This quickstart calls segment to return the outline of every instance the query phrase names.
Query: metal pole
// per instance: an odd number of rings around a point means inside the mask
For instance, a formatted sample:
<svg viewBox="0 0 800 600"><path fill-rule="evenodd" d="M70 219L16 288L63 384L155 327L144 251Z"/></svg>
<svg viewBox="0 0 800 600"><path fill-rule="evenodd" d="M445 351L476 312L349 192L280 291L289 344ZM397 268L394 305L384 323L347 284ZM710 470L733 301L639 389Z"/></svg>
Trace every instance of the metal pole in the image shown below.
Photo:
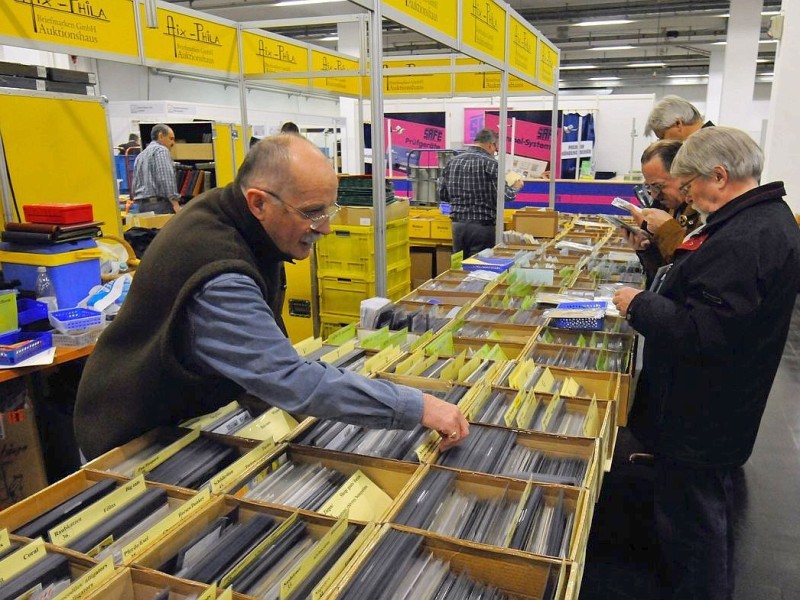
<svg viewBox="0 0 800 600"><path fill-rule="evenodd" d="M373 207L374 213L375 291L376 295L387 297L387 272L385 234L386 221L385 216L385 174L383 168L378 168L378 156L382 159L384 146L383 129L382 45L382 3L376 2L371 16L369 36L370 50L371 89L370 106L371 110L372 172Z"/></svg>
<svg viewBox="0 0 800 600"><path fill-rule="evenodd" d="M247 92L244 72L243 37L243 31L240 24L238 28L239 68L239 87L243 148L245 156L249 149L249 139L250 141L249 131L247 101ZM233 176L236 177L238 169L235 148L233 148Z"/></svg>
<svg viewBox="0 0 800 600"><path fill-rule="evenodd" d="M557 166L560 159L558 155L558 138L559 134L558 129L558 93L553 94L553 105L551 119L551 141L550 164L549 209L555 209L555 178Z"/></svg>
<svg viewBox="0 0 800 600"><path fill-rule="evenodd" d="M16 222L17 217L13 209L14 205L14 199L12 195L10 179L10 174L7 168L7 161L1 132L0 134L0 193L2 196L3 214L5 223Z"/></svg>

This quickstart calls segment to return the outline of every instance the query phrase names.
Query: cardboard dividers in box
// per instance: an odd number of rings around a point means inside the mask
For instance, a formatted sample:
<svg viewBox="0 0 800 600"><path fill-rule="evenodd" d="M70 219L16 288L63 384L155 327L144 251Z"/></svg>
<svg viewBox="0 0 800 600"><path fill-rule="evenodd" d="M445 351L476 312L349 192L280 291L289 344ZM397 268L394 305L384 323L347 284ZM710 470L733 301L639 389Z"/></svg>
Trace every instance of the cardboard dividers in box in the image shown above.
<svg viewBox="0 0 800 600"><path fill-rule="evenodd" d="M506 322L465 321L464 326L480 326L492 332L488 338L480 338L454 332L454 336L458 339L468 340L472 342L478 342L482 340L486 343L495 343L522 344L523 346L528 343L531 337L535 336L539 329L539 325L530 326L513 324Z"/></svg>
<svg viewBox="0 0 800 600"><path fill-rule="evenodd" d="M19 548L13 552L20 552L16 558L21 558L25 555L24 561L28 563L30 555L34 553L46 555L60 555L66 557L71 584L57 595L62 600L76 600L91 597L96 589L101 588L107 581L111 580L119 574L110 558L100 562L73 552L66 551L58 546L37 540L33 541L13 535L9 539ZM7 579L13 567L6 563L6 570L3 574ZM10 554L5 556L3 560L8 559L20 565L21 563L12 558ZM24 595L20 597L28 597Z"/></svg>
<svg viewBox="0 0 800 600"><path fill-rule="evenodd" d="M463 495L473 495L482 500L496 499L506 495L511 501L518 503L526 498L532 487L542 488L545 502L553 503L559 493L564 493L565 505L575 516L571 533L569 547L565 559L572 561L583 560L581 552L585 553L590 528L591 512L593 507L587 490L561 485L517 480L509 480L491 475L464 471L455 471L454 487ZM417 532L424 532L432 537L449 540L461 539L396 523L396 518L429 472L446 469L436 465L427 465L422 468L413 482L396 501L393 512L389 516L388 521L398 529ZM493 548L506 553L525 556L533 554L527 551L513 549L506 546L495 546L479 542L461 541L479 547Z"/></svg>
<svg viewBox="0 0 800 600"><path fill-rule="evenodd" d="M424 292L424 284L400 299L396 303L406 303L413 302L417 303L428 304L432 301L438 303L456 306L463 306L473 303L482 295L478 293L450 292L438 291Z"/></svg>
<svg viewBox="0 0 800 600"><path fill-rule="evenodd" d="M538 238L551 238L555 237L559 230L559 213L555 210L526 207L527 208L517 210L512 217L512 229L522 233L528 233Z"/></svg>
<svg viewBox="0 0 800 600"><path fill-rule="evenodd" d="M486 345L499 347L503 353L502 360L509 360L518 358L522 353L525 347L525 343L501 340L497 341L477 338L464 338L454 337L453 341L455 352L461 352L465 350L469 353L479 351L482 347Z"/></svg>
<svg viewBox="0 0 800 600"><path fill-rule="evenodd" d="M135 439L100 456L83 467L85 471L94 472L118 479L128 479L123 475L113 470L155 443L167 443L166 447L138 464L134 468L134 475L144 474L145 479L154 486L172 490L192 490L158 482L149 482L147 474L193 441L202 438L210 438L226 446L234 447L239 457L213 475L210 480L210 489L213 494L225 493L234 482L248 475L255 469L270 455L280 450L271 439L260 441L231 436L178 428L159 428Z"/></svg>
<svg viewBox="0 0 800 600"><path fill-rule="evenodd" d="M309 464L318 463L325 467L336 471L349 478L336 493L317 511L297 509L299 513L339 515L345 507L349 507L351 521L362 523L373 521L382 522L394 501L419 468L417 464L290 444L272 455L247 477L242 479L228 491L232 495L260 505L276 506L259 500L244 498L249 491L287 461Z"/></svg>
<svg viewBox="0 0 800 600"><path fill-rule="evenodd" d="M311 537L318 541L331 531L336 525L343 526L338 518L310 513L301 513L293 509L283 507L265 506L228 496L216 498L200 512L185 522L183 527L168 537L163 538L159 544L152 547L138 558L134 567L147 572L155 572L173 558L182 548L219 518L228 517L233 522L246 522L258 515L265 515L273 518L279 523L285 523L290 519L304 522ZM334 565L326 577L334 578L359 551L375 526L356 525L359 533L342 556L341 562ZM250 596L234 591L234 598L252 598ZM175 577L179 582L194 583L189 580Z"/></svg>
<svg viewBox="0 0 800 600"><path fill-rule="evenodd" d="M570 487L587 488L595 498L599 495L601 483L601 470L598 464L601 458L598 439L568 437L558 435L527 431L511 428L517 435L516 444L541 451L549 456L558 458L583 459L586 464L586 469L583 479L578 486L568 486ZM505 479L515 480L519 478L496 474L491 474L497 477ZM428 461L432 464L437 464L439 452ZM467 470L441 466L441 468L457 471L472 472ZM536 475L531 475L524 480L536 481ZM497 426L485 425L486 428L498 428ZM510 429L504 427L500 429Z"/></svg>
<svg viewBox="0 0 800 600"><path fill-rule="evenodd" d="M451 572L466 573L472 579L495 587L500 591L508 595L525 600L542 600L548 581L552 575L557 583L556 587L555 600L564 600L567 574L566 563L561 560L532 556L519 556L458 540L440 538L428 533L418 533L422 540L422 551L430 553L439 560L448 562ZM369 542L369 546L358 556L324 596L321 600L333 600L340 597L350 582L367 562L378 544L391 531L402 531L397 525L387 524L379 529Z"/></svg>
<svg viewBox="0 0 800 600"><path fill-rule="evenodd" d="M165 589L169 589L169 600L183 600L192 597L202 600L218 599L223 600L229 600L233 597L224 590L213 586L186 581L158 572L133 567L119 570L114 577L90 595L80 600L151 600L156 597L158 593Z"/></svg>

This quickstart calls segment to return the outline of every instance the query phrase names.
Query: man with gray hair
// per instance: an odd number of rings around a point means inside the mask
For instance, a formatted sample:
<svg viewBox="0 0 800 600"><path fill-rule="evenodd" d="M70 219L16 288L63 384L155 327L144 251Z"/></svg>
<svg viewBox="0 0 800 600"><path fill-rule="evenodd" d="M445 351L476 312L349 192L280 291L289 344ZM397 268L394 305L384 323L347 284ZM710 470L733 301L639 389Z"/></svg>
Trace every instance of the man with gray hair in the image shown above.
<svg viewBox="0 0 800 600"><path fill-rule="evenodd" d="M441 432L443 450L468 436L469 425L456 406L415 389L375 379L300 357L287 339L281 319L283 292L279 274L283 261L308 259L316 241L331 232L330 220L337 212L337 176L321 151L304 137L284 134L263 139L248 153L233 183L201 194L167 224L149 247L137 271L122 309L100 338L85 367L78 390L74 420L76 439L87 458L95 457L154 428L173 425L221 407L247 392L264 412L273 405L295 414L332 418L372 428L411 429L418 424Z"/></svg>
<svg viewBox="0 0 800 600"><path fill-rule="evenodd" d="M781 182L758 185L764 160L760 149L747 133L734 128L716 127L701 130L686 139L670 167L687 202L705 217L705 224L691 233L675 251L672 263L662 268L650 292L625 287L618 290L613 300L619 311L645 339L643 368L637 387L636 402L648 403L648 422L631 422L632 431L655 450L654 506L656 531L672 599L731 600L734 582L732 473L747 461L753 449L760 422L782 354L800 284L800 232L789 207L784 201L785 189Z"/></svg>
<svg viewBox="0 0 800 600"><path fill-rule="evenodd" d="M153 126L151 133L151 141L137 157L134 164L132 192L132 197L138 205L140 212L152 211L158 214L178 213L180 208L174 164L169 150L175 145L175 136L173 130L167 125L160 123Z"/></svg>
<svg viewBox="0 0 800 600"><path fill-rule="evenodd" d="M463 251L464 259L484 249L493 247L495 243L495 226L497 207L498 162L494 157L498 150L498 136L494 131L485 128L479 131L475 138L473 146L449 160L443 171L439 193L439 200L450 204L450 213L453 243L453 252ZM511 186L505 185L505 201L513 201L518 190L522 188L523 182L520 178Z"/></svg>
<svg viewBox="0 0 800 600"><path fill-rule="evenodd" d="M658 139L675 140L683 141L701 128L710 127L714 125L711 121L703 122L703 117L694 105L679 96L673 95L668 95L658 102L649 115L645 128L645 135L655 134Z"/></svg>

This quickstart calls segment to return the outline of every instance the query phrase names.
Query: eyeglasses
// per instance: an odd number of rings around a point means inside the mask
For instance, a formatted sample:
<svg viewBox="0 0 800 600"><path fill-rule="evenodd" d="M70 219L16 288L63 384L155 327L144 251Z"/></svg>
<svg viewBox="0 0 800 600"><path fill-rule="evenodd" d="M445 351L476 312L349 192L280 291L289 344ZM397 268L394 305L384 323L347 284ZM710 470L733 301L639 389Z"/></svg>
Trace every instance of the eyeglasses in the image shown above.
<svg viewBox="0 0 800 600"><path fill-rule="evenodd" d="M656 198L661 195L662 192L665 185L664 183L656 183L652 184L645 184L644 187L650 195L654 198Z"/></svg>
<svg viewBox="0 0 800 600"><path fill-rule="evenodd" d="M695 179L696 179L702 175L698 174L693 177L680 186L679 189L680 193L684 196L688 195L691 189L691 185Z"/></svg>
<svg viewBox="0 0 800 600"><path fill-rule="evenodd" d="M278 195L272 191L256 188L272 197L285 206L293 210L307 220L310 221L310 228L315 231L324 222L333 218L339 211L342 208L336 203L326 209L322 209L313 212L321 214L309 214L286 202Z"/></svg>

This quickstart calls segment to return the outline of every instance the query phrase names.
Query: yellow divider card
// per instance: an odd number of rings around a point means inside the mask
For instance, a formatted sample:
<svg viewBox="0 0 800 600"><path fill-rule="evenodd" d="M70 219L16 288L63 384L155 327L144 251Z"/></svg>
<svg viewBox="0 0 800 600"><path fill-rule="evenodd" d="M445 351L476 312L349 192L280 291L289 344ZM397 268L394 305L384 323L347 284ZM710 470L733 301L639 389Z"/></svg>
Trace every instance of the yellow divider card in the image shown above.
<svg viewBox="0 0 800 600"><path fill-rule="evenodd" d="M236 436L264 441L271 440L281 440L297 428L298 422L290 414L283 410L276 407L273 407L234 434Z"/></svg>
<svg viewBox="0 0 800 600"><path fill-rule="evenodd" d="M414 364L408 370L407 374L411 376L417 376L422 374L426 370L432 366L437 362L438 358L438 354L434 353L434 354L430 356L422 361Z"/></svg>
<svg viewBox="0 0 800 600"><path fill-rule="evenodd" d="M219 419L225 415L233 412L239 408L239 404L236 400L226 405L211 413L205 414L180 423L180 426L185 428L202 430L207 425Z"/></svg>
<svg viewBox="0 0 800 600"><path fill-rule="evenodd" d="M300 356L304 356L320 349L323 344L321 338L309 337L293 345L295 349Z"/></svg>
<svg viewBox="0 0 800 600"><path fill-rule="evenodd" d="M382 369L401 354L400 349L396 346L390 346L385 348L375 355L365 361L364 367L362 370L362 374L367 374L378 371Z"/></svg>
<svg viewBox="0 0 800 600"><path fill-rule="evenodd" d="M473 421L485 404L491 393L491 389L488 385L480 383L474 386L467 393L463 399L459 402L458 406L468 421Z"/></svg>
<svg viewBox="0 0 800 600"><path fill-rule="evenodd" d="M567 377L564 382L561 389L561 394L565 396L574 397L578 394L580 389L580 385L575 379L571 377Z"/></svg>
<svg viewBox="0 0 800 600"><path fill-rule="evenodd" d="M345 512L339 518L336 524L315 544L301 561L281 580L280 593L280 600L287 600L291 595L307 578L316 566L321 562L340 540L346 531L348 524L347 513Z"/></svg>
<svg viewBox="0 0 800 600"><path fill-rule="evenodd" d="M388 509L392 502L392 498L383 491L359 469L343 485L319 510L320 513L330 516L339 515L346 510L353 520L369 521L376 520Z"/></svg>
<svg viewBox="0 0 800 600"><path fill-rule="evenodd" d="M326 592L330 589L334 582L344 570L356 554L366 543L371 537L377 526L373 521L366 525L364 529L350 545L312 591L311 596L312 600L320 600Z"/></svg>
<svg viewBox="0 0 800 600"><path fill-rule="evenodd" d="M519 523L520 518L525 506L532 491L532 483L529 481L526 485L519 502L515 510L515 514L509 523L515 524ZM510 547L515 531L515 527L511 526L506 534L505 547Z"/></svg>
<svg viewBox="0 0 800 600"><path fill-rule="evenodd" d="M281 536L298 520L298 513L293 513L287 520L282 523L269 535L261 542L249 552L227 573L219 580L219 585L223 587L227 586L255 560Z"/></svg>
<svg viewBox="0 0 800 600"><path fill-rule="evenodd" d="M467 377L473 373L482 363L482 359L478 356L474 356L461 367L458 372L458 381L465 381Z"/></svg>
<svg viewBox="0 0 800 600"><path fill-rule="evenodd" d="M439 378L443 381L453 381L457 376L458 371L462 368L466 360L466 350L464 350L449 362L445 367L441 369Z"/></svg>
<svg viewBox="0 0 800 600"><path fill-rule="evenodd" d="M0 532L0 553L10 546L10 539L9 534L7 529L2 529Z"/></svg>
<svg viewBox="0 0 800 600"><path fill-rule="evenodd" d="M48 537L52 543L63 546L73 539L78 537L144 493L146 489L143 474L136 478L123 484L114 491L48 531Z"/></svg>
<svg viewBox="0 0 800 600"><path fill-rule="evenodd" d="M198 428L169 445L136 467L134 471L134 475L140 475L148 473L161 464L195 441L200 437L201 430Z"/></svg>
<svg viewBox="0 0 800 600"><path fill-rule="evenodd" d="M529 390L527 399L517 414L516 421L518 427L525 429L532 425L531 420L536 412L540 402L539 398L536 398L534 390Z"/></svg>
<svg viewBox="0 0 800 600"><path fill-rule="evenodd" d="M222 494L228 491L234 484L238 482L257 465L263 461L274 449L275 445L271 438L263 442L237 460L211 479L210 491L214 494Z"/></svg>
<svg viewBox="0 0 800 600"><path fill-rule="evenodd" d="M395 374L407 374L414 365L424 360L424 353L421 349L412 354L407 358L398 363L395 369Z"/></svg>
<svg viewBox="0 0 800 600"><path fill-rule="evenodd" d="M597 403L596 395L593 395L592 401L587 412L584 424L584 435L587 437L598 437L600 432L600 420L599 411Z"/></svg>
<svg viewBox="0 0 800 600"><path fill-rule="evenodd" d="M555 379L548 366L544 371L534 387L534 390L539 393L549 393L552 389Z"/></svg>
<svg viewBox="0 0 800 600"><path fill-rule="evenodd" d="M216 600L217 596L217 585L215 581L204 591L197 597L197 600Z"/></svg>
<svg viewBox="0 0 800 600"><path fill-rule="evenodd" d="M322 356L319 360L323 362L332 363L348 353L352 352L355 348L357 341L356 339L350 339L348 342L344 343L335 349ZM353 329L354 333L355 329Z"/></svg>
<svg viewBox="0 0 800 600"><path fill-rule="evenodd" d="M217 600L233 600L233 588L229 586L221 593L220 594Z"/></svg>
<svg viewBox="0 0 800 600"><path fill-rule="evenodd" d="M504 421L507 427L511 427L514 422L514 419L518 413L528 393L519 389L514 397L511 404L504 415Z"/></svg>
<svg viewBox="0 0 800 600"><path fill-rule="evenodd" d="M128 564L137 558L147 549L155 543L173 531L199 511L211 500L211 494L208 487L191 498L182 505L173 511L163 519L122 549L123 564Z"/></svg>
<svg viewBox="0 0 800 600"><path fill-rule="evenodd" d="M440 434L435 431L431 431L427 436L425 441L414 450L420 463L425 463L437 448L439 443L442 438Z"/></svg>
<svg viewBox="0 0 800 600"><path fill-rule="evenodd" d="M110 556L88 571L66 589L53 598L53 600L79 600L92 592L114 576L114 570L113 557Z"/></svg>
<svg viewBox="0 0 800 600"><path fill-rule="evenodd" d="M542 430L547 431L551 420L552 420L556 407L560 398L560 394L558 392L556 395L552 396L548 404L542 419Z"/></svg>
<svg viewBox="0 0 800 600"><path fill-rule="evenodd" d="M420 336L415 340L411 346L410 350L414 351L424 346L433 338L434 334L434 330L429 330Z"/></svg>
<svg viewBox="0 0 800 600"><path fill-rule="evenodd" d="M46 552L43 540L38 538L0 561L0 584L4 583L38 562L45 557Z"/></svg>

